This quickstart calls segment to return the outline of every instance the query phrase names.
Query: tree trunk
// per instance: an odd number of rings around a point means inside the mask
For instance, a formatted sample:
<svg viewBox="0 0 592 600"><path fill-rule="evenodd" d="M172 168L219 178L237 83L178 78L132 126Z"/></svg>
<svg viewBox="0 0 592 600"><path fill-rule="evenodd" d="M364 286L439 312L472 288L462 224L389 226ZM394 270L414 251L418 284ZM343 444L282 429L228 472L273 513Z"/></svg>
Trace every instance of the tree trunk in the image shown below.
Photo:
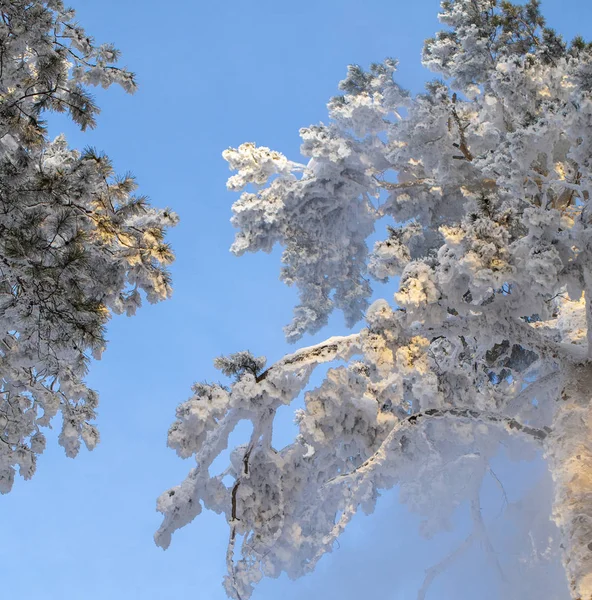
<svg viewBox="0 0 592 600"><path fill-rule="evenodd" d="M553 518L561 530L562 538L563 563L565 568L571 595L574 600L592 600L592 362L582 365L570 365L564 367L564 383L547 450L549 465L555 484Z"/></svg>

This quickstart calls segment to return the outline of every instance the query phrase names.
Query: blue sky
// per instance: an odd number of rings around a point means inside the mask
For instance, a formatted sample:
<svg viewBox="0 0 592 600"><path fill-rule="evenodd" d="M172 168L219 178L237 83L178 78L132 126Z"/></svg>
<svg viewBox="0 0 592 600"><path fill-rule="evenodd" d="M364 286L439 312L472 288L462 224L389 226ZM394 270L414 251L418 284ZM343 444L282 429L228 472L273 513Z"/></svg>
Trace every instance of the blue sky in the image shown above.
<svg viewBox="0 0 592 600"><path fill-rule="evenodd" d="M51 443L32 482L17 481L12 493L0 499L2 597L22 600L169 599L221 600L227 528L221 517L205 513L176 535L166 553L156 547L151 538L161 519L154 509L157 495L183 478L191 465L166 448L166 434L177 404L187 398L193 381L219 379L211 364L213 357L245 348L274 360L292 349L283 339L282 326L289 321L296 294L278 282L279 254L234 258L228 251L234 233L228 221L234 196L224 188L229 172L220 152L249 140L281 151L291 158L298 159L298 128L327 119L325 106L350 62L366 65L392 55L400 59L400 83L416 92L430 76L418 62L422 40L437 31L438 0L301 0L296 3L267 0L212 2L181 0L168 4L151 0L71 0L82 25L100 42L112 42L123 51L123 63L137 73L140 89L133 97L115 89L95 94L102 109L96 131L81 134L62 118L49 117L52 135L64 131L73 147L94 146L110 155L119 172L132 171L155 205L173 207L182 221L169 235L178 257L173 269L175 294L170 302L143 307L133 319L115 318L108 328L109 345L102 361L93 364L88 381L101 395L99 424L103 441L92 454L85 451L73 462ZM284 578L261 583L254 600L338 597L347 600L363 597L391 600L413 598L425 568L442 556L459 533L446 534L428 543L419 539L416 518L397 505L396 493L385 494L372 517L358 517L340 541L340 549L322 560L316 573L294 583ZM429 600L452 598L497 599L497 589L482 586L489 576L477 552L463 567L455 567L435 583ZM542 6L550 24L570 39L578 32L591 39L592 5L581 0L546 0ZM518 466L519 474L511 476L505 463L508 494L517 494L543 471L542 465ZM303 343L345 332L339 315L325 331ZM281 434L288 437L292 426L286 417ZM491 503L498 501L492 486Z"/></svg>

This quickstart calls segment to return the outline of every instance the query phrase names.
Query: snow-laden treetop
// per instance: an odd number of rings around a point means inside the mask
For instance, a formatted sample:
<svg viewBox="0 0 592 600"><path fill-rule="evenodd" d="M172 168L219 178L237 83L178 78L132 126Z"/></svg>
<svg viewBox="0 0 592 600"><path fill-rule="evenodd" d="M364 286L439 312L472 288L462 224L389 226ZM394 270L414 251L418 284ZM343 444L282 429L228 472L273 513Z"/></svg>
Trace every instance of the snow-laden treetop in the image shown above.
<svg viewBox="0 0 592 600"><path fill-rule="evenodd" d="M283 246L281 279L300 290L300 302L286 331L291 342L322 327L335 307L343 312L350 326L365 317L367 326L358 333L299 350L264 371L263 360L240 352L219 364L236 379L231 386L196 384L193 396L179 407L168 442L182 457L195 456L197 463L183 483L163 494L157 504L165 519L155 538L165 548L174 532L206 508L225 514L230 528L226 590L231 597L246 600L261 577L286 572L293 578L309 571L334 542L358 508L371 511L380 490L400 485L402 500L424 517L424 534L446 526L455 508L468 498L475 527L466 544L487 538L479 507L479 487L500 441L524 455L526 445L544 446L555 481L554 521L561 527L566 571L573 598L592 599L592 522L591 373L592 221L592 48L579 37L569 45L545 25L536 0L523 6L494 0L443 1L440 19L446 28L424 44L423 64L441 77L427 85L425 93L413 97L393 81L397 61L372 65L368 71L353 65L340 85L343 94L328 102L330 122L301 129L303 164L250 142L223 154L236 174L228 182L230 190L245 190L233 207L233 224L239 230L232 249L237 254ZM296 399L317 364L339 360L348 364L330 370L322 386L305 394L305 407L296 414L300 435L283 450L272 446L272 426L277 408ZM213 459L226 447L230 433L241 419L253 422L252 437L232 451L228 468L216 476L208 471ZM394 298L368 305L372 278L398 285ZM539 557L552 555L560 542L545 535L533 540ZM379 219L388 223L388 237L369 250L367 240Z"/></svg>

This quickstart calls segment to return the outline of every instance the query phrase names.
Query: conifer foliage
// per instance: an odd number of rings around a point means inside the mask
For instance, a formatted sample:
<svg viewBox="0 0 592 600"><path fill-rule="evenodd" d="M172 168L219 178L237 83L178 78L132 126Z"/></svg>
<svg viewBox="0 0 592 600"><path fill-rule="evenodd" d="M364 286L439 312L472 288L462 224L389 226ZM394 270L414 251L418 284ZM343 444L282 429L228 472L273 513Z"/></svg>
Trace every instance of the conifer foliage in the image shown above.
<svg viewBox="0 0 592 600"><path fill-rule="evenodd" d="M293 341L324 326L331 311L339 308L351 325L364 317L367 325L356 333L299 350L266 369L237 368L232 386L198 385L193 396L179 407L168 445L198 461L183 483L163 494L157 504L165 519L155 538L166 548L173 533L206 508L226 515L230 532L225 586L230 598L246 600L262 576L299 576L313 569L359 509L371 512L380 490L399 486L401 500L423 517L426 536L446 527L459 504L468 502L474 528L461 547L427 573L420 599L441 569L470 546L481 546L497 570L501 554L493 550L481 513L480 488L500 443L523 456L528 447L544 451L554 482L553 528L548 515L522 536L531 540L530 554L514 559L521 569L561 552L572 599L592 600L592 75L592 48L580 37L568 43L546 26L537 0L521 5L499 0L449 0L441 3L442 31L424 43L423 64L438 75L422 95L412 96L394 82L395 60L373 65L367 71L352 65L340 87L343 93L329 102L330 123L301 129L303 164L250 142L223 154L236 174L228 181L231 190L245 190L233 207L232 221L238 232L232 250L237 254L283 246L281 279L300 291L300 301L286 335ZM316 365L339 360L346 364L331 369L321 386L306 393L304 408L295 414L300 434L287 448L273 448L272 427L277 409L298 397ZM240 420L252 421L252 436L231 452L229 466L221 475L208 472L212 462L227 445L229 435ZM370 303L370 278L392 283L394 297ZM369 249L366 241L379 220L388 225L388 236ZM235 360L218 361L228 374ZM527 597L513 589L502 597Z"/></svg>
<svg viewBox="0 0 592 600"><path fill-rule="evenodd" d="M100 438L94 423L99 396L85 385L84 378L91 355L98 359L105 347L105 325L112 313L134 314L144 295L150 303L169 297L172 289L166 267L174 257L164 238L165 228L176 223L175 213L150 207L145 197L134 195L136 185L132 176L117 177L108 158L91 149L80 152L69 148L64 136L49 140L42 119L47 112L65 112L81 129L94 128L99 110L88 90L89 86L107 87L116 83L131 93L137 87L132 73L115 65L120 53L110 44L97 45L74 20L74 11L65 8L61 0L0 0L0 492L11 490L16 470L26 479L34 474L37 457L45 448L44 430L59 412L63 421L59 441L68 456L76 456L82 441L92 450Z"/></svg>

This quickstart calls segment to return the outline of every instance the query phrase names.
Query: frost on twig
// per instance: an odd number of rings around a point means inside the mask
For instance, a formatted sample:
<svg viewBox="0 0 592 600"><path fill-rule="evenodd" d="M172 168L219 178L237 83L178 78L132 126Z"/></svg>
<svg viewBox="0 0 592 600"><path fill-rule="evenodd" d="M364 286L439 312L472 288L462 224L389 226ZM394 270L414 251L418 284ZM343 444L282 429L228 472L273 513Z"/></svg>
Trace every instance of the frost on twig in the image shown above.
<svg viewBox="0 0 592 600"><path fill-rule="evenodd" d="M266 357L255 357L249 351L244 351L225 356L218 357L214 361L214 366L226 376L233 376L238 378L245 373L249 373L255 376L262 370L266 362Z"/></svg>

